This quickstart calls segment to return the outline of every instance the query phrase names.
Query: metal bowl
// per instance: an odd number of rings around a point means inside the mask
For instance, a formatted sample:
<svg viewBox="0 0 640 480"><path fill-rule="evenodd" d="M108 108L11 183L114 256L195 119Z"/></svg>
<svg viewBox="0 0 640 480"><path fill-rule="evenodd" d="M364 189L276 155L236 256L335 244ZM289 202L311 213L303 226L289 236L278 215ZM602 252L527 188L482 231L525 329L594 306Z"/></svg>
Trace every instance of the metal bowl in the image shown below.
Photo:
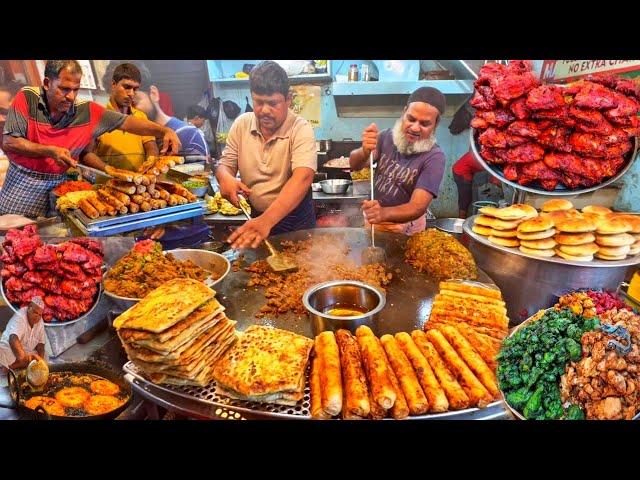
<svg viewBox="0 0 640 480"><path fill-rule="evenodd" d="M208 278L204 282L207 286L212 287L222 281L228 274L231 268L229 260L224 256L218 253L212 251L199 249L176 249L163 252L164 254L171 253L176 259L181 261L190 260L203 269L221 276L215 280ZM112 299L117 306L126 310L142 299L138 298L120 296L110 292L105 289L104 293ZM104 278L109 273L105 272Z"/></svg>
<svg viewBox="0 0 640 480"><path fill-rule="evenodd" d="M345 194L350 186L352 185L352 181L344 179L330 179L319 182L321 187L322 191L327 194Z"/></svg>
<svg viewBox="0 0 640 480"><path fill-rule="evenodd" d="M317 192L322 191L322 187L321 187L320 183L312 183L312 190L313 192Z"/></svg>
<svg viewBox="0 0 640 480"><path fill-rule="evenodd" d="M551 191L546 190L540 187L526 186L517 183L506 179L503 174L501 166L487 163L480 154L478 145L475 136L476 131L472 128L470 132L470 144L474 155L485 170L502 182L506 183L515 188L521 190L542 195L555 196L572 196L597 190L610 184L620 179L629 169L637 157L638 150L640 143L637 136L634 139L634 146L630 153L627 153L627 163L616 175L605 181L597 185L585 188L577 189L569 189L563 185L556 187L556 189Z"/></svg>
<svg viewBox="0 0 640 480"><path fill-rule="evenodd" d="M188 190L194 195L198 197L203 197L207 192L209 188L209 185L205 185L201 187L191 187L185 186L183 183L182 187L183 186Z"/></svg>
<svg viewBox="0 0 640 480"><path fill-rule="evenodd" d="M60 327L70 325L79 321L87 317L93 312L100 302L102 296L103 290L102 282L98 286L98 290L94 298L94 302L89 310L82 315L75 319L66 321L57 321L45 322L45 327ZM0 280L0 289L4 303L14 312L18 311L20 307L16 307L12 302L10 302L6 296L4 288L4 282Z"/></svg>
<svg viewBox="0 0 640 480"><path fill-rule="evenodd" d="M442 218L435 221L435 227L440 230L448 233L455 234L463 234L463 226L465 219L459 218Z"/></svg>
<svg viewBox="0 0 640 480"><path fill-rule="evenodd" d="M353 333L361 325L369 326L375 333L377 329L377 315L384 307L386 303L385 294L373 287L362 282L347 280L336 280L318 284L308 289L302 297L303 304L310 314L313 332L315 336L324 331L335 331L342 328L347 329ZM337 305L344 305L359 306L368 311L360 315L348 316L337 316L323 313Z"/></svg>

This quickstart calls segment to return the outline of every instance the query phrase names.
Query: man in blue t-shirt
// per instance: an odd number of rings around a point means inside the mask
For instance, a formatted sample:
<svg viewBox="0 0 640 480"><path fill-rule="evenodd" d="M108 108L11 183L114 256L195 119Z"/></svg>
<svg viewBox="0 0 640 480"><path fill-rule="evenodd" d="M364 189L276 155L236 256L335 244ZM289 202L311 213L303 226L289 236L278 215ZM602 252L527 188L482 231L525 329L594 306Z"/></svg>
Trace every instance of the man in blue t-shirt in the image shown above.
<svg viewBox="0 0 640 480"><path fill-rule="evenodd" d="M374 186L375 200L362 202L366 225L375 224L377 229L403 233L409 235L425 229L426 225L425 214L431 201L437 196L443 178L446 158L443 152L436 143L435 130L445 109L445 98L441 92L431 87L421 87L411 94L400 118L396 122L393 128L378 132L377 126L373 123L364 130L362 138L363 146L350 153L350 167L353 172L369 166L369 156L372 151L377 166L374 173Z"/></svg>

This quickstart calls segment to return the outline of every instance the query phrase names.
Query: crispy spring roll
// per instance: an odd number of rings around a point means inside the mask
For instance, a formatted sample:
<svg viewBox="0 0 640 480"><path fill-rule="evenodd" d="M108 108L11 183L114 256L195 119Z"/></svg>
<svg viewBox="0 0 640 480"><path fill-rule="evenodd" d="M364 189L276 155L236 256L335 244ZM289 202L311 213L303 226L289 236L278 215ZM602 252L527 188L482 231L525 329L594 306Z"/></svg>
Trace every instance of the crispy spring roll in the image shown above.
<svg viewBox="0 0 640 480"><path fill-rule="evenodd" d="M421 386L411 364L401 349L392 335L383 335L380 340L384 348L391 366L397 378L407 403L409 410L412 415L420 415L426 413L429 409L429 403L427 398L423 391Z"/></svg>
<svg viewBox="0 0 640 480"><path fill-rule="evenodd" d="M180 205L188 203L188 201L186 198L176 194L171 194L171 198L176 200L176 204Z"/></svg>
<svg viewBox="0 0 640 480"><path fill-rule="evenodd" d="M166 200L169 206L173 206L178 205L178 201L175 197L174 195L169 195L169 198Z"/></svg>
<svg viewBox="0 0 640 480"><path fill-rule="evenodd" d="M98 211L86 200L88 199L81 199L78 203L79 206L82 212L86 215L91 219L95 219L99 217L100 216Z"/></svg>
<svg viewBox="0 0 640 480"><path fill-rule="evenodd" d="M132 194L136 193L136 185L131 182L126 182L119 180L111 179L106 182L106 186L126 194Z"/></svg>
<svg viewBox="0 0 640 480"><path fill-rule="evenodd" d="M310 403L311 417L317 419L328 419L332 417L325 412L322 406L321 395L320 372L319 374L320 364L320 360L317 355L314 355L310 378Z"/></svg>
<svg viewBox="0 0 640 480"><path fill-rule="evenodd" d="M121 201L109 193L109 191L105 188L98 189L98 194L101 199L107 203L111 205L118 210L125 206Z"/></svg>
<svg viewBox="0 0 640 480"><path fill-rule="evenodd" d="M142 193L141 196L146 200L150 200L152 198L150 194L147 192L149 191Z"/></svg>
<svg viewBox="0 0 640 480"><path fill-rule="evenodd" d="M396 393L390 380L385 354L377 339L369 327L361 326L356 329L356 335L360 350L369 386L372 391L374 400L383 408L387 410L393 406L396 400Z"/></svg>
<svg viewBox="0 0 640 480"><path fill-rule="evenodd" d="M487 337L477 332L472 328L463 324L456 325L456 327L473 347L480 355L486 363L493 373L495 372L497 367L497 363L495 358L499 350L494 347L490 342L486 340Z"/></svg>
<svg viewBox="0 0 640 480"><path fill-rule="evenodd" d="M130 196L124 193L117 190L111 188L107 188L107 191L121 202L126 206L128 206L129 205L131 201Z"/></svg>
<svg viewBox="0 0 640 480"><path fill-rule="evenodd" d="M134 203L132 201L128 207L130 213L138 213L140 210L140 205Z"/></svg>
<svg viewBox="0 0 640 480"><path fill-rule="evenodd" d="M320 360L320 373L321 395L322 407L325 412L332 416L338 415L342 409L342 379L340 365L340 358L338 346L333 332L326 331L319 334L315 339L315 343L314 347L317 355Z"/></svg>
<svg viewBox="0 0 640 480"><path fill-rule="evenodd" d="M388 410L392 418L397 419L403 419L410 415L410 410L403 392L396 375L392 367L379 339L377 337L375 340L380 346L383 351L385 361L388 371L389 380L396 394L396 399L393 406Z"/></svg>
<svg viewBox="0 0 640 480"><path fill-rule="evenodd" d="M429 364L416 345L409 334L405 332L400 332L395 335L396 340L412 365L418 379L429 402L430 407L430 411L435 413L447 411L449 407L449 404L445 393L436 378L434 373Z"/></svg>
<svg viewBox="0 0 640 480"><path fill-rule="evenodd" d="M139 183L145 186L147 186L151 184L150 177L147 175L145 174L140 176L140 181Z"/></svg>
<svg viewBox="0 0 640 480"><path fill-rule="evenodd" d="M375 420L384 419L387 415L387 411L378 404L373 397L373 392L369 388L368 395L369 393L370 412L368 418Z"/></svg>
<svg viewBox="0 0 640 480"><path fill-rule="evenodd" d="M147 212L151 210L152 209L150 203L147 201L145 201L139 205L141 210L144 212Z"/></svg>
<svg viewBox="0 0 640 480"><path fill-rule="evenodd" d="M158 208L163 208L167 207L167 202L165 200L161 199L158 199L155 201L159 202L160 207Z"/></svg>
<svg viewBox="0 0 640 480"><path fill-rule="evenodd" d="M146 201L145 197L144 196L139 194L134 194L136 195L131 195L131 202L135 203L139 205Z"/></svg>
<svg viewBox="0 0 640 480"><path fill-rule="evenodd" d="M135 173L129 171L118 169L109 165L105 166L105 173L116 179L128 182L133 182L134 180Z"/></svg>
<svg viewBox="0 0 640 480"><path fill-rule="evenodd" d="M343 419L347 415L362 417L368 416L370 409L370 405L367 385L359 348L356 340L348 330L340 329L335 334L340 353L340 360L343 379L343 388L345 392L343 407Z"/></svg>
<svg viewBox="0 0 640 480"><path fill-rule="evenodd" d="M137 170L137 173L139 173L143 174L147 172L147 170L154 166L154 164L158 161L159 157L155 156L149 156Z"/></svg>
<svg viewBox="0 0 640 480"><path fill-rule="evenodd" d="M142 185L137 185L136 188L135 194L141 194L145 192L146 192L147 188L146 186Z"/></svg>
<svg viewBox="0 0 640 480"><path fill-rule="evenodd" d="M151 205L152 209L157 209L164 208L163 206L163 202L166 207L166 202L165 202L162 200L152 199L148 201Z"/></svg>
<svg viewBox="0 0 640 480"><path fill-rule="evenodd" d="M106 205L97 198L97 196L93 196L95 197L87 197L87 201L98 211L99 215L99 216L103 216L107 215L108 210Z"/></svg>
<svg viewBox="0 0 640 480"><path fill-rule="evenodd" d="M170 193L164 189L160 187L156 184L155 186L155 190L160 193L160 198L166 201L169 201L170 197Z"/></svg>
<svg viewBox="0 0 640 480"><path fill-rule="evenodd" d="M441 356L446 362L450 370L457 378L460 384L467 394L472 404L481 407L485 406L493 400L492 396L467 366L443 335L438 330L432 329L426 333L427 337Z"/></svg>
<svg viewBox="0 0 640 480"><path fill-rule="evenodd" d="M411 331L411 336L420 351L428 362L435 374L440 384L445 392L451 409L456 410L467 408L470 404L470 399L448 369L435 348L428 340L425 333L418 330Z"/></svg>
<svg viewBox="0 0 640 480"><path fill-rule="evenodd" d="M455 327L448 325L443 325L437 328L455 349L460 356L493 397L495 399L500 396L495 375L481 357L478 352L475 351L472 346Z"/></svg>
<svg viewBox="0 0 640 480"><path fill-rule="evenodd" d="M171 166L167 158L169 157L160 157L154 166L161 174L167 173L169 169ZM175 167L175 164L173 161L174 165Z"/></svg>

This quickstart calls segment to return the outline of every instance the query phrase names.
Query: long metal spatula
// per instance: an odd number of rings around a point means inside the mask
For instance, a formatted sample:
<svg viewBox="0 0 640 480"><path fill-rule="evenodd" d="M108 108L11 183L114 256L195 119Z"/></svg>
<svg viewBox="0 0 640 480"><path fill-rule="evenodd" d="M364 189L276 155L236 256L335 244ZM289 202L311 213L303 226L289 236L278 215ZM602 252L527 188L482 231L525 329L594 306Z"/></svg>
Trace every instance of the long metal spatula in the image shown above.
<svg viewBox="0 0 640 480"><path fill-rule="evenodd" d="M294 263L291 259L283 255L277 251L268 239L264 239L264 242L271 254L266 259L268 264L274 272L281 273L298 270L298 265ZM251 217L242 202L247 200L242 195L238 194L240 208L249 221Z"/></svg>
<svg viewBox="0 0 640 480"><path fill-rule="evenodd" d="M373 223L371 226L371 235L372 245L371 247L367 247L362 251L361 258L361 262L363 265L380 263L385 265L386 261L386 253L384 249L375 246L375 229ZM374 173L373 150L369 157L370 168L371 196L371 200L374 201Z"/></svg>

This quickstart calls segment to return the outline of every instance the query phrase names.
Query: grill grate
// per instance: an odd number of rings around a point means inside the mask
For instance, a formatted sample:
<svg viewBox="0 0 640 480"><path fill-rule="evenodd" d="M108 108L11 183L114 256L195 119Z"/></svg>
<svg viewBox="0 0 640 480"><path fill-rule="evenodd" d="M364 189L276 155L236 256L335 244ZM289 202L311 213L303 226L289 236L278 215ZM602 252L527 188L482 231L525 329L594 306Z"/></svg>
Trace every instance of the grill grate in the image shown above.
<svg viewBox="0 0 640 480"><path fill-rule="evenodd" d="M289 418L310 417L310 395L309 376L305 374L306 380L303 399L298 402L295 406L281 405L270 403L250 402L232 399L218 394L216 390L217 384L213 381L205 387L191 386L178 386L158 384L153 383L146 379L141 369L136 366L133 362L129 361L123 367L126 373L130 373L142 381L150 384L155 388L162 390L174 395L178 395L191 400L195 400L210 406L220 407L231 416L234 412L227 410L225 406L239 412L245 412L253 414Z"/></svg>

